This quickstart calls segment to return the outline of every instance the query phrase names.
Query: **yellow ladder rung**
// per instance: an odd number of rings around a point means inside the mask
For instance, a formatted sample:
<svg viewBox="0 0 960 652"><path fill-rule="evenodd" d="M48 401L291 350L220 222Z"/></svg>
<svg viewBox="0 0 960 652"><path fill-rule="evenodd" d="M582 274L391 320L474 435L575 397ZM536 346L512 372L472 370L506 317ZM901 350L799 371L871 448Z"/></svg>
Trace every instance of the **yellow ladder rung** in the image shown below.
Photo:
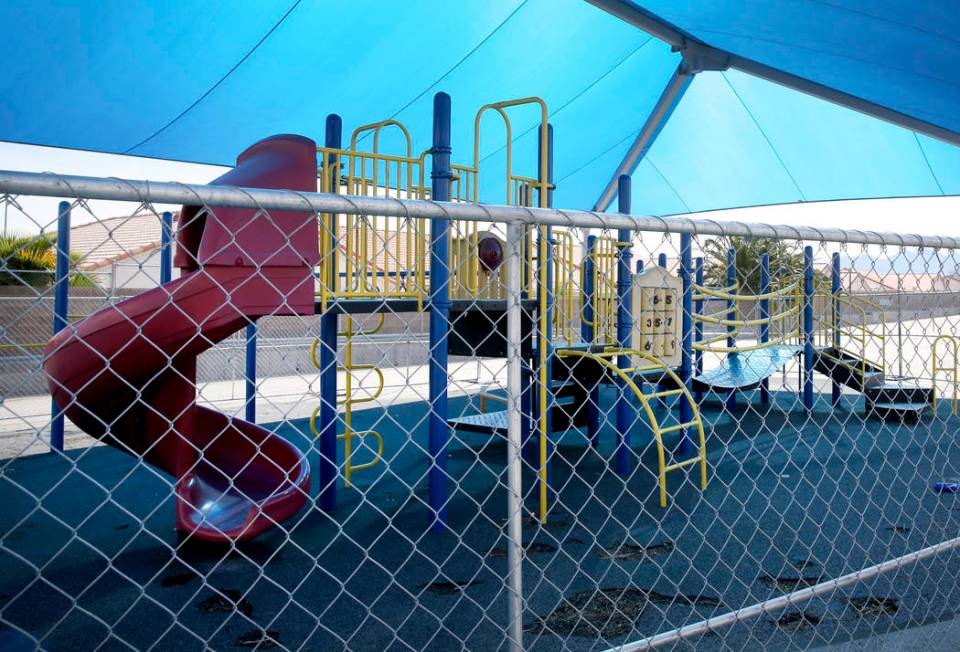
<svg viewBox="0 0 960 652"><path fill-rule="evenodd" d="M643 395L648 399L654 399L680 395L683 393L683 389L676 389L672 390L666 390L650 394Z"/></svg>
<svg viewBox="0 0 960 652"><path fill-rule="evenodd" d="M677 470L697 463L702 461L702 457L696 457L672 464L664 467L664 474L673 470Z"/></svg>
<svg viewBox="0 0 960 652"><path fill-rule="evenodd" d="M699 425L697 421L688 422L679 424L665 428L660 429L660 435L671 433L684 429Z"/></svg>

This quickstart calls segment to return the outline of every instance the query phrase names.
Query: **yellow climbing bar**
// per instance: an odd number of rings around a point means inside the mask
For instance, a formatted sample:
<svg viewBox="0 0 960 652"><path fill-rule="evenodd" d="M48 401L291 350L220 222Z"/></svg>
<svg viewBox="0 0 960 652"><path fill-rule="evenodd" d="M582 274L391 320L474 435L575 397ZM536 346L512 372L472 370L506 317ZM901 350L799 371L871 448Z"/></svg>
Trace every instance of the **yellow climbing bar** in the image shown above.
<svg viewBox="0 0 960 652"><path fill-rule="evenodd" d="M610 348L601 353L597 353L568 349L558 350L557 355L562 358L582 358L592 360L620 378L639 400L653 431L658 454L658 479L661 507L667 507L666 473L695 464L700 464L700 489L705 490L707 486L707 468L705 435L700 412L690 392L676 373L665 363L661 360L635 349ZM675 391L682 395L691 408L694 417L691 421L664 427L660 423L650 402L663 393L644 394L631 376L630 370L619 368L611 358L621 355L640 358L650 363L646 370L662 370L677 387ZM663 443L663 435L681 430L696 428L698 436L698 453L695 457L668 464L666 462L666 450ZM545 504L546 488L545 476L546 462L545 455L541 455L541 518L545 518L546 508Z"/></svg>

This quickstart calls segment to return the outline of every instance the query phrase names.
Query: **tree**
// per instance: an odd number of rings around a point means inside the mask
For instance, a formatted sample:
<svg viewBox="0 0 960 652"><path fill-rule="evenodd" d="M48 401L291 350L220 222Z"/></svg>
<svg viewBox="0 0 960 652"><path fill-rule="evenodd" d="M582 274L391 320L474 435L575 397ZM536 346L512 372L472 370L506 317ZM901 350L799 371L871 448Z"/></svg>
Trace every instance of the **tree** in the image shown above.
<svg viewBox="0 0 960 652"><path fill-rule="evenodd" d="M3 233L0 237L0 286L25 286L43 289L53 284L56 265L56 237L43 234L33 236ZM88 276L81 273L71 273L70 285L89 287L96 283ZM77 257L71 254L71 262L76 263Z"/></svg>
<svg viewBox="0 0 960 652"><path fill-rule="evenodd" d="M758 238L748 238L736 236L725 236L706 241L703 248L704 258L704 280L706 285L716 287L727 287L727 251L731 248L735 250L736 274L740 294L759 294L761 290L760 276L761 258L762 253L769 253L769 265L771 284L775 286L786 278L800 276L803 272L803 253L799 245L778 239Z"/></svg>

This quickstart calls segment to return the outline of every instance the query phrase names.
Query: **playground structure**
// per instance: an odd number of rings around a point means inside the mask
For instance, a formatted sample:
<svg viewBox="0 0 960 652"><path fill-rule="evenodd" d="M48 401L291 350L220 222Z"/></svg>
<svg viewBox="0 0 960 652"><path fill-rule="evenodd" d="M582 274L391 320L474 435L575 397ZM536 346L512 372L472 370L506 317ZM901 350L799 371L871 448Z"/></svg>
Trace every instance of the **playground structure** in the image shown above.
<svg viewBox="0 0 960 652"><path fill-rule="evenodd" d="M384 374L375 365L354 363L354 341L380 331L386 313L429 313L428 501L435 529L444 530L450 489L446 463L451 429L505 435L510 410L448 416L448 355L507 357L505 234L470 221L328 213L274 215L282 233L265 221L239 229L248 214L241 210L219 211L215 222L187 207L177 237L183 278L96 314L50 341L45 363L54 397L71 419L89 433L144 458L178 478L178 528L214 541L246 539L296 512L306 501L310 478L308 459L258 426L195 405L191 367L200 351L265 314L319 315L319 335L309 353L319 375L319 402L308 422L319 445L319 507L335 510L339 477L349 489L355 473L382 463L385 443L379 431L353 427L356 406L375 401L384 389ZM760 287L752 293L740 286L735 251L728 251L725 286L705 286L703 257L693 258L691 234L681 233L678 275L658 266L632 268L631 231L621 228L614 237L587 235L580 253L571 230L542 225L521 230L524 384L521 406L524 455L536 470L539 520L548 522L553 434L583 427L591 447L598 447L600 386L617 386L615 472L629 478L634 462L631 428L642 413L656 447L660 506L668 505L667 473L696 465L701 491L708 487L707 443L699 407L706 392L725 394L727 411L736 410L737 393L760 387L761 404L770 403L769 378L800 356L802 408L813 410L813 371L831 378L835 405L844 386L864 393L867 412L917 415L935 400L934 388L885 374L886 326L869 322L867 303L842 289L838 254L833 255L829 290L814 276L812 248L804 249L802 270L784 278L771 279L768 255L760 257ZM362 126L352 131L349 148L341 148L342 120L329 115L322 148L300 137L276 137L258 143L239 156L236 169L213 183L310 190L355 196L478 203L481 189L480 120L488 110L501 116L506 131L504 205L550 207L552 194L552 132L543 100L529 98L485 105L476 113L472 165L451 163L449 97L438 93L434 103L433 146L416 155L408 129L394 119ZM508 110L528 105L539 109L536 173L525 177L512 170L512 128ZM167 360L142 361L144 345L122 346L132 335L131 323L144 324L140 338L164 341L164 355L176 355L176 369L151 377ZM933 376L951 373L956 411L957 341L943 335L934 344ZM191 306L171 336L147 330L173 308L164 300L168 291L177 305ZM122 412L129 394L114 396L118 375L123 384L150 397L145 413ZM399 154L381 152L381 132L397 130L406 146ZM621 178L619 212L630 213L629 178ZM196 445L219 431L219 435L198 460ZM677 408L659 416L654 408L668 400ZM363 330L362 315L373 315L377 325ZM720 356L719 365L704 369L707 355ZM936 355L940 341L952 347L945 357ZM337 440L344 444L343 471L337 457ZM205 316L209 305L223 305L222 313ZM374 451L364 462L353 459L363 449ZM709 314L703 307L712 301L724 306ZM338 396L338 371L344 374L343 396ZM484 393L480 400L503 401L496 394ZM181 436L172 436L166 423L176 424ZM241 438L257 445L247 455ZM191 332L194 319L203 323L200 333ZM337 337L345 340L341 364ZM367 136L371 151L359 149ZM756 340L741 341L752 329ZM112 374L102 373L106 357Z"/></svg>

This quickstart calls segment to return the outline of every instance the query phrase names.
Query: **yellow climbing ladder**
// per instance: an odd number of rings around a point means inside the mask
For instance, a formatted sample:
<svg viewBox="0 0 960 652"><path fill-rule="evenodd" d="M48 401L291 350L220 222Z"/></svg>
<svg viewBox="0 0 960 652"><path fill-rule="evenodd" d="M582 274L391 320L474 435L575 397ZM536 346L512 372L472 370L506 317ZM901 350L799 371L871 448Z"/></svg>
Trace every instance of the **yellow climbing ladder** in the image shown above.
<svg viewBox="0 0 960 652"><path fill-rule="evenodd" d="M385 380L383 372L373 364L354 364L352 347L354 336L371 336L380 331L384 323L384 315L380 312L377 327L367 331L356 331L353 327L353 316L345 315L346 327L344 331L338 332L338 336L345 336L344 359L344 366L338 366L338 371L345 371L345 389L343 401L338 401L338 406L344 406L344 432L336 437L344 441L344 465L345 487L351 487L352 472L372 468L381 461L384 450L384 443L381 434L375 430L355 431L352 425L353 409L355 405L375 401L384 390ZM362 438L370 436L377 440L377 451L371 461L360 464L353 464L352 443L354 438ZM377 378L377 386L373 390L362 387L362 379L356 379L354 374L361 371L373 372ZM312 413L309 424L314 437L320 437L315 423L322 406L318 406ZM311 359L318 370L321 369L317 354L320 339L315 339L311 349ZM357 398L353 395L357 391L364 391L368 395Z"/></svg>
<svg viewBox="0 0 960 652"><path fill-rule="evenodd" d="M690 392L678 375L662 360L635 349L617 348L610 347L600 353L569 349L557 350L559 358L583 358L595 362L621 379L639 400L652 429L658 453L658 477L661 507L667 507L666 473L700 463L700 489L705 490L707 486L707 468L705 435L699 409ZM698 454L694 457L667 464L666 451L663 442L663 435L696 427L698 438ZM664 427L657 418L649 401L680 395L690 404L693 415L692 420ZM645 394L632 378L634 373L662 370L677 388ZM542 445L540 461L540 496L541 518L545 516L547 491L546 476L546 450ZM624 354L632 359L639 358L650 364L623 369L617 366L614 359Z"/></svg>

